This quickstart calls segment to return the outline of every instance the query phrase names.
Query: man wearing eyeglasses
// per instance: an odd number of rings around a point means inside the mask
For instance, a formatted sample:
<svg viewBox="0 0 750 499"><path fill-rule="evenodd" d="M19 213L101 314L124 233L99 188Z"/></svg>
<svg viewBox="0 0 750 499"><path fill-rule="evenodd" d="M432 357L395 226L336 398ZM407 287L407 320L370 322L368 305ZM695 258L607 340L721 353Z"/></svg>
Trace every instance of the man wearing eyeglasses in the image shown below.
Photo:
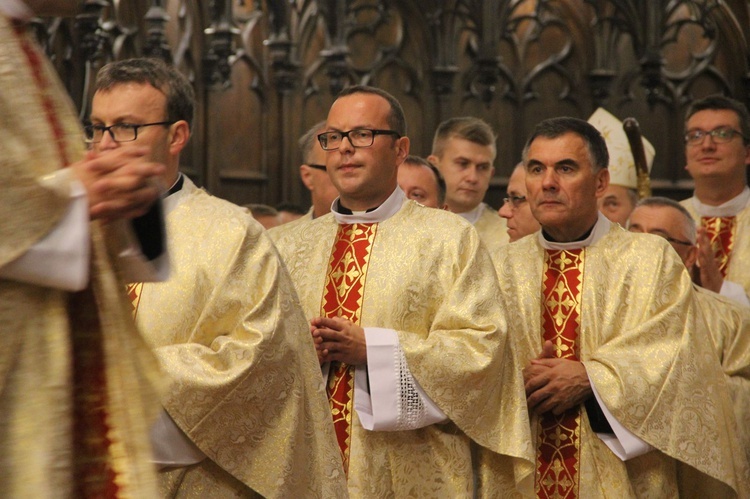
<svg viewBox="0 0 750 499"><path fill-rule="evenodd" d="M106 64L98 73L87 135L95 151L115 150L129 143L147 147L151 156L167 165L162 181L169 189L164 201L170 249L175 269L169 281L161 284L131 283L128 289L135 318L163 368L168 387L162 399L163 411L151 433L163 496L170 497L197 493L205 497L304 496L341 497L346 494L318 367L303 314L288 275L265 231L246 210L204 192L178 171L180 154L189 140L195 98L189 81L174 68L156 59L133 59Z"/></svg>
<svg viewBox="0 0 750 499"><path fill-rule="evenodd" d="M682 202L698 223L698 251L699 284L706 288L741 301L750 294L750 190L747 185L747 168L750 163L750 117L746 108L742 103L721 95L713 95L692 103L686 114L685 131L687 169L695 183L694 196Z"/></svg>
<svg viewBox="0 0 750 499"><path fill-rule="evenodd" d="M317 135L325 131L325 120L315 124L302 135L298 142L303 161L299 168L301 180L310 193L312 206L307 214L292 222L278 226L268 231L272 240L276 241L288 232L296 231L298 225L322 216L330 212L333 201L338 196L338 192L332 183L326 169L326 154L320 145Z"/></svg>
<svg viewBox="0 0 750 499"><path fill-rule="evenodd" d="M157 367L128 314L122 276L158 279L169 273L162 237L141 231L139 223L149 218L159 224L157 181L165 166L151 161L144 150L136 147L100 154L86 153L76 111L42 49L37 45L33 17L75 15L82 1L2 0L0 4L0 171L2 218L0 222L0 461L0 497L153 497L156 491L154 474L147 464L149 456L147 429L158 407L155 383Z"/></svg>
<svg viewBox="0 0 750 499"><path fill-rule="evenodd" d="M387 92L373 87L357 86L342 90L329 110L325 131L317 136L327 155L327 170L339 193L330 214L300 226L299 230L277 242L310 323L310 329L325 376L330 407L351 497L467 497L497 494L497 489L476 489L472 465L472 448L485 447L506 491L511 491L530 471L531 452L528 442L528 424L519 371L505 333L505 323L493 301L498 289L491 261L474 228L459 217L408 200L397 182L397 169L410 152L405 119L400 103Z"/></svg>
<svg viewBox="0 0 750 499"><path fill-rule="evenodd" d="M750 308L699 286L695 285L697 302L702 316L706 323L705 333L711 336L724 372L727 378L737 425L736 430L747 457L750 461ZM688 271L692 272L697 258L696 235L696 224L690 214L682 205L671 199L660 197L652 197L641 200L631 215L628 224L630 232L654 234L667 240L677 252Z"/></svg>
<svg viewBox="0 0 750 499"><path fill-rule="evenodd" d="M483 201L495 171L493 164L496 157L496 137L491 127L485 122L478 118L466 116L450 118L439 124L433 139L432 152L427 159L437 166L446 183L446 203L448 210L461 216L474 225L481 239L492 255L498 247L508 243L507 227L504 219L498 216L497 212Z"/></svg>
<svg viewBox="0 0 750 499"><path fill-rule="evenodd" d="M688 273L666 241L631 234L599 213L597 201L608 185L609 158L604 138L589 122L563 116L539 122L522 151L526 174L527 201L543 230L501 248L494 259L501 291L497 305L503 308L522 362L535 456L535 488L539 497L678 497L683 495L744 497L748 467L733 434L726 381L715 358L710 338L697 329L692 285ZM710 425L711 437L707 439L703 430ZM699 431L688 420L698 422Z"/></svg>
<svg viewBox="0 0 750 499"><path fill-rule="evenodd" d="M537 232L541 226L531 211L527 198L527 192L525 183L526 177L526 171L523 163L519 163L514 169L509 179L507 190L507 196L503 200L503 204L498 211L499 215L507 220L507 230L510 242L514 242L528 235Z"/></svg>

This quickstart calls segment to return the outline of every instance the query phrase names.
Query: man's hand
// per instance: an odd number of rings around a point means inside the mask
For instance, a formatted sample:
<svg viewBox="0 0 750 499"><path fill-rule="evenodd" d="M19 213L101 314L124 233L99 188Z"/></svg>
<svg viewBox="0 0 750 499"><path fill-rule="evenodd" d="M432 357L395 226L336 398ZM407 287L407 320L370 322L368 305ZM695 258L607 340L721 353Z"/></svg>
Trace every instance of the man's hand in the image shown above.
<svg viewBox="0 0 750 499"><path fill-rule="evenodd" d="M717 261L709 238L705 227L699 227L697 230L697 244L698 250L697 263L700 274L701 286L714 292L719 293L723 284L723 278L719 269L719 265Z"/></svg>
<svg viewBox="0 0 750 499"><path fill-rule="evenodd" d="M593 394L584 365L581 362L567 359L555 358L553 344L548 341L544 344L542 352L537 359L533 359L523 371L527 401L529 410L539 415L551 411L557 415L583 402Z"/></svg>
<svg viewBox="0 0 750 499"><path fill-rule="evenodd" d="M366 364L367 360L366 342L363 328L362 328L343 318L334 318L316 317L311 322L311 332L320 363L337 361L356 366Z"/></svg>
<svg viewBox="0 0 750 499"><path fill-rule="evenodd" d="M111 220L121 218L130 219L144 214L161 194L157 179L165 172L165 166L147 160L149 148L126 146L98 153L89 152L84 160L69 165L74 174L83 184L89 199L90 215L92 219Z"/></svg>

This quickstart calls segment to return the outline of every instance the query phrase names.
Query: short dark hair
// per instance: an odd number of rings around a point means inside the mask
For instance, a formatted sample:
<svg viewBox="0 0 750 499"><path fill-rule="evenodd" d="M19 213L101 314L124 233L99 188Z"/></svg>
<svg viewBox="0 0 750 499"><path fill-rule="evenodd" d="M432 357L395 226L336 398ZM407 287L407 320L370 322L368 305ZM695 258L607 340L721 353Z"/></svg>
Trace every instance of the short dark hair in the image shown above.
<svg viewBox="0 0 750 499"><path fill-rule="evenodd" d="M720 94L714 94L695 101L688 107L685 117L685 132L687 132L687 123L690 118L699 111L708 110L728 110L733 112L737 115L743 138L743 143L746 145L750 144L750 115L747 108L742 102Z"/></svg>
<svg viewBox="0 0 750 499"><path fill-rule="evenodd" d="M446 185L443 177L435 165L434 165L426 159L415 155L408 155L405 159L403 163L418 166L422 166L427 168L432 172L435 177L438 188L438 201L439 205L443 205L445 201L446 191Z"/></svg>
<svg viewBox="0 0 750 499"><path fill-rule="evenodd" d="M490 125L481 119L469 116L463 117L455 117L447 119L439 124L433 139L432 152L435 156L442 157L443 151L447 140L452 137L456 137L462 139L484 146L491 146L494 152L495 148L496 136Z"/></svg>
<svg viewBox="0 0 750 499"><path fill-rule="evenodd" d="M407 134L407 128L405 116L402 106L394 96L380 88L363 85L356 85L345 88L337 95L336 99L350 95L359 93L377 95L383 98L389 103L390 111L387 120L389 127L403 137Z"/></svg>
<svg viewBox="0 0 750 499"><path fill-rule="evenodd" d="M311 155L314 145L318 142L317 135L325 130L325 120L317 123L305 132L298 140L298 144L302 157L302 162L309 164Z"/></svg>
<svg viewBox="0 0 750 499"><path fill-rule="evenodd" d="M570 117L557 117L545 120L537 124L525 145L523 151L523 161L525 165L528 161L528 154L530 146L535 139L539 137L551 139L557 138L568 133L573 133L579 136L583 140L587 147L591 161L592 167L595 172L608 167L609 161L609 156L605 141L600 132L591 124L581 119Z"/></svg>
<svg viewBox="0 0 750 499"><path fill-rule="evenodd" d="M251 214L255 217L260 216L278 216L279 214L277 209L269 205L257 203L249 203L242 206L250 210Z"/></svg>
<svg viewBox="0 0 750 499"><path fill-rule="evenodd" d="M167 100L166 109L167 115L165 120L172 121L184 120L192 127L195 103L195 96L193 88L188 79L174 67L159 59L151 58L135 58L110 63L101 68L96 76L95 91L107 91L118 85L130 83L148 84L159 90L165 95Z"/></svg>

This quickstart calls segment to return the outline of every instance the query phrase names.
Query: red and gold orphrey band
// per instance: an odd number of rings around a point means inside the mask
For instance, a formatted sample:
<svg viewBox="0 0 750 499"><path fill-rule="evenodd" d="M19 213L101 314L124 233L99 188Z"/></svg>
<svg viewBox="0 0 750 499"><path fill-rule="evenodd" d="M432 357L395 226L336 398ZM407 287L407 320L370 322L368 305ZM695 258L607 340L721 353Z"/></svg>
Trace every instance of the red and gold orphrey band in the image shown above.
<svg viewBox="0 0 750 499"><path fill-rule="evenodd" d="M578 360L577 341L580 329L580 303L584 258L584 249L570 251L558 250L548 250L546 254L543 283L542 342L550 341L555 345L555 357ZM550 411L539 417L537 443L537 469L535 487L537 498L577 498L579 490L580 449L580 435L581 405L556 416Z"/></svg>
<svg viewBox="0 0 750 499"><path fill-rule="evenodd" d="M111 450L112 442L109 437L107 383L103 352L102 327L98 317L87 304L96 303L91 288L70 295L68 309L71 326L73 401L73 430L74 496L82 498L113 498L118 496L117 474L113 468ZM22 27L16 27L16 32L41 96L47 121L57 144L58 152L64 167L70 162L65 144L63 128L50 95L50 82L46 79L40 54L30 41Z"/></svg>
<svg viewBox="0 0 750 499"><path fill-rule="evenodd" d="M736 224L736 217L732 216L730 217L701 217L701 224L705 227L716 259L722 276L726 277L727 268L731 255L734 239L734 235Z"/></svg>
<svg viewBox="0 0 750 499"><path fill-rule="evenodd" d="M132 316L134 320L136 319L142 291L143 283L131 283L126 285L126 293L129 299L131 306L131 310Z"/></svg>
<svg viewBox="0 0 750 499"><path fill-rule="evenodd" d="M377 229L377 224L344 224L339 226L329 263L321 306L321 315L327 317L342 317L358 325L360 320L366 278L372 247ZM333 361L330 367L327 390L336 435L341 452L344 470L348 472L351 437L351 423L354 379L353 366Z"/></svg>

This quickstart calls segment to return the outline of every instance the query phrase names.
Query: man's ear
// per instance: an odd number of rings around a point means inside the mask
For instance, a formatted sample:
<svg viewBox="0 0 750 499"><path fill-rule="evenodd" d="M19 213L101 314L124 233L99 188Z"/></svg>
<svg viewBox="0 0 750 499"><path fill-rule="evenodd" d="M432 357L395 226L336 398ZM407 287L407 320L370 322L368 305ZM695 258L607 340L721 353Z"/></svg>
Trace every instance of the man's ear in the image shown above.
<svg viewBox="0 0 750 499"><path fill-rule="evenodd" d="M397 154L397 165L400 165L406 158L409 154L410 146L410 139L407 137L401 137L396 140Z"/></svg>
<svg viewBox="0 0 750 499"><path fill-rule="evenodd" d="M608 187L610 182L610 176L608 168L601 168L596 174L597 187L596 185L596 195L597 199L601 198L604 194Z"/></svg>
<svg viewBox="0 0 750 499"><path fill-rule="evenodd" d="M313 177L312 168L306 164L302 164L300 167L300 177L303 183L308 190L312 191L314 186L314 181Z"/></svg>
<svg viewBox="0 0 750 499"><path fill-rule="evenodd" d="M177 155L184 149L188 142L190 137L190 129L186 120L180 120L171 125L171 135L169 147L170 153L173 155Z"/></svg>

